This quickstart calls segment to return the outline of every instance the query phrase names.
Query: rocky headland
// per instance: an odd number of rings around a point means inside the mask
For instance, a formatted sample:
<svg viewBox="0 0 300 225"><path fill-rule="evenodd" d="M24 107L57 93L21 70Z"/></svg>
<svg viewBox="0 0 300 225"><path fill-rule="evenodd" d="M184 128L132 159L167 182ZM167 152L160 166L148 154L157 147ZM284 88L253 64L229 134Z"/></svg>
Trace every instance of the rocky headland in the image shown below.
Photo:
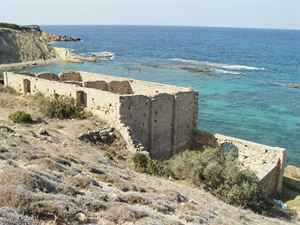
<svg viewBox="0 0 300 225"><path fill-rule="evenodd" d="M29 25L27 26L20 26L20 29L27 32L30 32L36 35L37 36L39 36L41 40L48 42L61 41L71 41L76 42L82 40L79 38L75 38L68 36L63 35L59 35L51 34L42 30L41 29L38 25Z"/></svg>
<svg viewBox="0 0 300 225"><path fill-rule="evenodd" d="M41 30L39 26L20 26L12 24L8 24L0 23L0 63L0 69L5 69L14 65L7 65L8 64L30 62L34 61L38 64L44 61L58 60L62 60L78 62L89 61L96 61L97 59L96 55L84 56L74 53L67 49L54 47L48 44L48 42L57 41L79 41L79 38L75 38L64 36L50 34ZM6 64L6 65L1 65L2 64Z"/></svg>

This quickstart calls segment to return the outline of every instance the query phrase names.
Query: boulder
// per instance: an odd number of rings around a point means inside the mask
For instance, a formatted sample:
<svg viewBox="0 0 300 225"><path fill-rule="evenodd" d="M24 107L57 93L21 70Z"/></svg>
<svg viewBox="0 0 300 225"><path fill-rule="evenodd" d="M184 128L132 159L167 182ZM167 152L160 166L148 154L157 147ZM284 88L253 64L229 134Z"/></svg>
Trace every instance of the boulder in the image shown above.
<svg viewBox="0 0 300 225"><path fill-rule="evenodd" d="M109 145L113 143L116 138L116 136L114 133L114 129L112 128L108 128L108 129L93 131L91 131L89 130L81 134L80 135L78 138L81 142L82 141L94 144L107 144Z"/></svg>
<svg viewBox="0 0 300 225"><path fill-rule="evenodd" d="M40 135L49 136L49 135L48 131L44 128L40 128L39 131L39 133Z"/></svg>
<svg viewBox="0 0 300 225"><path fill-rule="evenodd" d="M83 213L78 213L77 212L76 217L80 222L85 223L89 220L88 219L87 216Z"/></svg>

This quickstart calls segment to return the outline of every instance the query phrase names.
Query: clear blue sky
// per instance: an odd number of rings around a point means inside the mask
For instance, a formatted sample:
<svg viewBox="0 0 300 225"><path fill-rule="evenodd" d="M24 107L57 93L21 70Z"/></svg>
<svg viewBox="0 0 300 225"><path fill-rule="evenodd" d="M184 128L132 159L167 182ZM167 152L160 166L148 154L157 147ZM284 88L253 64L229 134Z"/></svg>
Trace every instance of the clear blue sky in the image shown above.
<svg viewBox="0 0 300 225"><path fill-rule="evenodd" d="M266 28L300 29L300 0L0 0L0 21L12 22L20 24L59 25L68 24L73 25L77 24L134 25L174 25L197 26L239 27Z"/></svg>

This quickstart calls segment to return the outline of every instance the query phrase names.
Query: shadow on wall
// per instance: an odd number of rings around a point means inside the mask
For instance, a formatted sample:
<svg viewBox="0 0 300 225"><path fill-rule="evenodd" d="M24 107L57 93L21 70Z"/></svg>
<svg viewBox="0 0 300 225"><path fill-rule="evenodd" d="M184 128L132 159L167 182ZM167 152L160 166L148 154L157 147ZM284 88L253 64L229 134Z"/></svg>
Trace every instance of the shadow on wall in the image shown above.
<svg viewBox="0 0 300 225"><path fill-rule="evenodd" d="M104 91L112 92L113 93L122 95L125 94L132 94L134 93L132 89L131 85L129 81L112 81L108 83L104 81L85 81L83 85L84 87L96 89Z"/></svg>
<svg viewBox="0 0 300 225"><path fill-rule="evenodd" d="M215 148L219 147L218 141L217 140L214 135L214 134L209 133L202 131L198 130L194 133L192 141L192 146L191 146L193 149L202 151L205 150L206 147L210 147Z"/></svg>
<svg viewBox="0 0 300 225"><path fill-rule="evenodd" d="M83 91L77 91L76 96L76 105L79 107L87 107L87 94Z"/></svg>
<svg viewBox="0 0 300 225"><path fill-rule="evenodd" d="M24 93L31 93L31 84L30 80L26 79L24 79L23 82L23 87Z"/></svg>

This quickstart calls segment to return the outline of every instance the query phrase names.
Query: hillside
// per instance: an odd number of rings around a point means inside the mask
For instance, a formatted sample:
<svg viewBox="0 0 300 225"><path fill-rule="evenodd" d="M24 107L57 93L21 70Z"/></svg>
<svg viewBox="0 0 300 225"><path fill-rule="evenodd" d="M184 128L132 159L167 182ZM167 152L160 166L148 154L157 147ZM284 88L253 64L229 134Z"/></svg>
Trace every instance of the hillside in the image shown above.
<svg viewBox="0 0 300 225"><path fill-rule="evenodd" d="M228 205L220 201L207 192L192 186L184 181L177 181L146 175L135 171L130 160L131 154L127 150L124 142L117 132L108 131L109 139L104 139L103 143L95 145L79 141L78 137L87 130L105 130L110 127L95 117L83 120L60 120L44 118L39 112L33 97L27 97L0 92L0 224L143 224L268 224L287 224L295 222L287 214L277 211L272 217L278 216L282 219L271 218L259 215L250 211ZM31 124L15 124L8 119L8 115L18 110L22 110L30 113L36 122Z"/></svg>
<svg viewBox="0 0 300 225"><path fill-rule="evenodd" d="M0 23L0 64L14 63L34 61L57 59L65 60L78 61L95 61L97 56L83 56L75 54L66 49L60 48L56 48L48 44L48 42L55 41L78 41L81 39L64 36L50 34L41 30L39 26L28 26L24 27L13 24Z"/></svg>
<svg viewBox="0 0 300 225"><path fill-rule="evenodd" d="M28 32L20 30L16 30L4 28L0 28L0 63L7 63L28 61L32 61L40 59L44 59L45 60L57 57L56 53L53 47L50 46L33 33Z"/></svg>

